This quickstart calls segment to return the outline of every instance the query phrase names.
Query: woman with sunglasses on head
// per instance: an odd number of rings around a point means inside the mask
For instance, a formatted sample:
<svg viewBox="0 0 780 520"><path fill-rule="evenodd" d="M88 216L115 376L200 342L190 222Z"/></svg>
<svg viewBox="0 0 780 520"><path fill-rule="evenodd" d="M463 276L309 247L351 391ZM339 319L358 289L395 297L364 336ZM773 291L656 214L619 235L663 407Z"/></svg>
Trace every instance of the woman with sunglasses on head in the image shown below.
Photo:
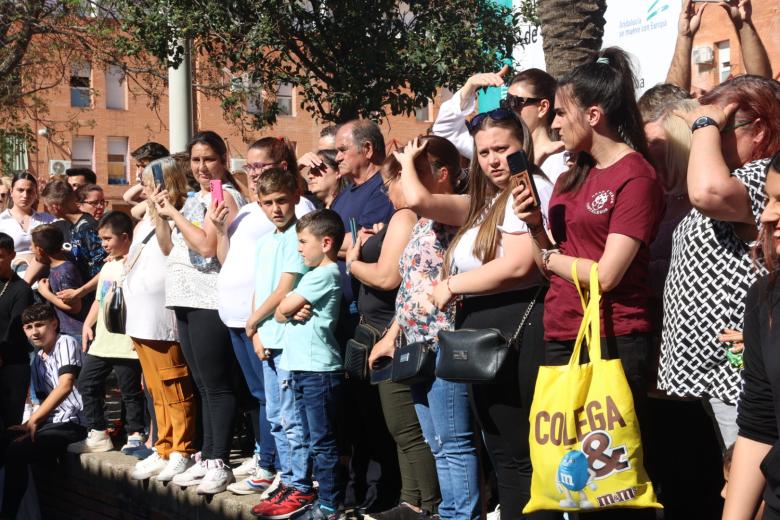
<svg viewBox="0 0 780 520"><path fill-rule="evenodd" d="M257 201L256 184L266 170L275 167L287 169L297 172L296 158L290 142L285 138L264 137L251 144L246 154L247 162L245 168L251 191L250 202L240 209L233 220L229 222L229 208L223 207L209 217L217 232L217 257L222 265L217 280L217 299L219 316L229 331L233 349L251 394L256 399L256 406L250 412L255 442L255 451L252 457L233 469L234 476L246 478L228 486L228 490L239 495L259 494L264 492L274 479L276 464L276 450L270 424L266 416L265 381L262 361L256 354L251 341L245 334L245 325L252 311L252 291L246 288L255 286L255 273L254 264L257 241L275 230L274 225L263 213ZM300 217L314 210L314 205L308 200L302 198L296 207L296 215Z"/></svg>
<svg viewBox="0 0 780 520"><path fill-rule="evenodd" d="M526 125L531 133L535 152L535 162L554 184L560 174L567 170L565 163L562 142L553 139L550 125L554 116L554 104L556 80L546 72L534 67L520 72L509 80L506 100L502 100L502 107L514 111ZM469 159L473 159L473 141L467 127L466 117L475 111L476 94L481 89L492 87L501 87L506 84L505 77L509 70L509 66L505 66L497 73L480 73L469 78L464 86L453 95L451 99L442 104L433 127L433 133L448 139L455 144L462 155Z"/></svg>
<svg viewBox="0 0 780 520"><path fill-rule="evenodd" d="M324 149L316 152L316 155L320 160L319 164L312 164L308 167L307 176L307 183L309 191L322 203L325 208L329 208L341 190L346 186L346 182L345 178L339 176L338 162L336 160L337 151L330 149Z"/></svg>
<svg viewBox="0 0 780 520"><path fill-rule="evenodd" d="M687 178L687 194L694 209L682 220L675 230L670 267L664 293L664 317L658 387L673 396L702 398L714 414L724 450L736 441L736 407L742 380L741 370L729 361L724 343L718 337L727 330L741 331L745 308L745 294L758 275L752 264L750 245L756 238L760 215L766 200L764 189L768 158L780 149L780 83L757 76L745 75L722 83L700 99L701 107L689 112L677 112L692 129ZM690 313L691 306L707 308L705 313Z"/></svg>
<svg viewBox="0 0 780 520"><path fill-rule="evenodd" d="M641 431L646 433L647 368L651 347L650 292L647 281L649 268L649 246L656 233L663 212L663 191L650 162L641 118L635 99L635 78L628 56L617 47L603 50L564 76L558 83L554 129L558 130L567 150L577 154L577 164L559 179L549 206L550 237L544 230L542 213L529 208L529 192L521 187L514 189L515 213L528 224L533 236L536 261L550 279L544 317L547 365L564 365L569 362L583 316L582 304L571 273L575 262L582 289L586 290L592 264L597 264L601 290L602 352L607 359L620 359L631 390ZM587 517L656 518L653 509L590 512Z"/></svg>
<svg viewBox="0 0 780 520"><path fill-rule="evenodd" d="M461 228L447 249L441 281L433 288L433 303L443 311L457 299L461 300L456 313L455 328L498 328L509 338L520 328L524 313L530 312L519 336L523 349L512 349L496 380L489 384L457 385L470 394L473 412L477 418L497 476L501 514L503 518L521 518L523 508L530 497L531 469L528 439L528 418L538 368L543 361L544 347L541 324L543 288L543 279L536 266L527 226L514 215L510 203L510 168L507 158L517 151L525 152L540 197L539 204L545 213L553 186L533 163L534 149L528 128L514 112L502 108L474 116L469 125L473 137L474 157L469 175L469 197L436 195L425 192L421 184L407 183L406 201L422 215ZM403 168L414 167L409 161L424 149L413 141L400 156ZM532 518L558 518L555 514L539 513Z"/></svg>
<svg viewBox="0 0 780 520"><path fill-rule="evenodd" d="M163 189L153 197L158 215L173 222L173 229L162 219L157 220L157 238L161 249L168 258L165 285L165 304L175 312L181 348L201 399L203 441L200 461L173 478L173 483L182 486L198 485L198 493L209 495L223 491L235 479L228 464L236 404L232 380L235 361L228 330L219 319L217 281L220 265L217 255L218 235L210 215L227 207L227 224L232 221L245 200L237 188L227 167L227 148L221 137L210 131L202 131L193 137L188 146L191 170L200 187L199 191L188 197L181 209L176 208ZM223 202L215 201L212 195L212 181L221 181Z"/></svg>

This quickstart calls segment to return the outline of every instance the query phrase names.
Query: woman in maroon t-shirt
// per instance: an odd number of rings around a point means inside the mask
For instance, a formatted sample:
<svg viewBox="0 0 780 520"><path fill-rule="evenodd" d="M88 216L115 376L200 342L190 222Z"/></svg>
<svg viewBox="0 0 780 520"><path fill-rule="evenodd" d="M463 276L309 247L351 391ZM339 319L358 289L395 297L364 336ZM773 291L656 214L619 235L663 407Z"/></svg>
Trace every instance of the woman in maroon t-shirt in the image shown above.
<svg viewBox="0 0 780 520"><path fill-rule="evenodd" d="M546 360L549 365L564 365L569 360L583 315L580 299L571 275L572 265L577 259L578 278L587 287L591 265L597 262L602 296L601 308L603 344L608 358L620 358L633 395L640 423L643 419L647 385L646 368L650 346L650 319L648 279L649 245L656 233L663 209L662 189L650 164L642 122L634 96L634 77L628 58L621 49L611 48L602 51L590 61L574 69L560 81L556 95L556 116L552 126L559 131L566 150L577 154L577 163L557 181L549 209L549 225L552 237L545 233L539 211L527 212L528 191L514 190L516 215L527 222L534 238L537 262L550 279L550 289L546 297L544 322L547 345ZM654 518L652 511L621 511L621 518L634 518L634 514Z"/></svg>

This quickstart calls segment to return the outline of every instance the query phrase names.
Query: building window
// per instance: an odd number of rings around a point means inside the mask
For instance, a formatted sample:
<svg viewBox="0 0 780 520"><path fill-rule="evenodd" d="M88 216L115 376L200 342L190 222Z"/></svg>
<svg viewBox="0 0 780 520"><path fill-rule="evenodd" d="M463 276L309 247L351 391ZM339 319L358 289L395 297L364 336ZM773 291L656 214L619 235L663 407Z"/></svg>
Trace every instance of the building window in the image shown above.
<svg viewBox="0 0 780 520"><path fill-rule="evenodd" d="M730 50L730 42L728 40L716 43L718 53L718 74L720 83L727 81L731 73Z"/></svg>
<svg viewBox="0 0 780 520"><path fill-rule="evenodd" d="M93 158L94 136L77 136L73 138L71 157L71 167L83 167L93 169Z"/></svg>
<svg viewBox="0 0 780 520"><path fill-rule="evenodd" d="M11 174L17 171L23 171L28 169L28 163L27 142L24 136L0 131L0 169L7 175Z"/></svg>
<svg viewBox="0 0 780 520"><path fill-rule="evenodd" d="M125 185L129 183L128 176L127 158L128 152L128 137L108 137L107 146L107 163L108 185Z"/></svg>
<svg viewBox="0 0 780 520"><path fill-rule="evenodd" d="M278 114L285 116L293 116L293 85L289 83L280 83L276 95L276 102L278 109Z"/></svg>
<svg viewBox="0 0 780 520"><path fill-rule="evenodd" d="M71 106L79 108L91 108L91 65L87 63L80 63L72 65L71 72L70 82L71 102Z"/></svg>
<svg viewBox="0 0 780 520"><path fill-rule="evenodd" d="M416 120L422 122L431 121L430 110L430 101L426 101L425 105L421 107L416 107L415 112Z"/></svg>
<svg viewBox="0 0 780 520"><path fill-rule="evenodd" d="M106 91L106 109L126 110L125 77L124 72L121 67L114 65L109 65L106 69L105 73Z"/></svg>

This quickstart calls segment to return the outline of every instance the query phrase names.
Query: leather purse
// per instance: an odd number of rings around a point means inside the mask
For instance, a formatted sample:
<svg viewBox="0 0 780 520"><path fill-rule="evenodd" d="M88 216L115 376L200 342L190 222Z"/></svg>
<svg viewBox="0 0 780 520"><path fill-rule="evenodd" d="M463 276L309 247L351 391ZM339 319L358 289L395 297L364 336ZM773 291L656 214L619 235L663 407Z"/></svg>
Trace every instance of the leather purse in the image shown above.
<svg viewBox="0 0 780 520"><path fill-rule="evenodd" d="M542 290L541 286L529 304L513 336L508 338L498 329L494 328L478 329L462 329L451 331L440 331L438 335L440 354L438 364L436 368L436 377L452 382L467 383L492 383L497 379L511 348L520 347L522 330Z"/></svg>
<svg viewBox="0 0 780 520"><path fill-rule="evenodd" d="M414 342L400 346L395 350L392 363L391 380L394 382L409 385L431 381L435 376L436 352L433 346L432 342Z"/></svg>
<svg viewBox="0 0 780 520"><path fill-rule="evenodd" d="M369 375L368 358L373 347L385 334L366 322L362 322L356 327L353 338L347 341L344 357L344 366L346 378L364 381L369 379Z"/></svg>

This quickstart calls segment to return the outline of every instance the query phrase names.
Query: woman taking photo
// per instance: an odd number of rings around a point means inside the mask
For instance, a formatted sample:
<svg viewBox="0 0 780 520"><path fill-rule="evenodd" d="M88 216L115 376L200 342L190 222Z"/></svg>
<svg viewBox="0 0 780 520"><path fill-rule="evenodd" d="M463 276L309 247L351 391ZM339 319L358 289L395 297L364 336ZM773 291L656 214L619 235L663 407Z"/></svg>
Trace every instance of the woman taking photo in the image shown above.
<svg viewBox="0 0 780 520"><path fill-rule="evenodd" d="M200 396L203 442L200 462L173 478L174 483L183 486L198 485L198 494L215 494L223 491L235 479L228 464L236 406L232 380L235 361L228 330L220 319L217 310L217 278L220 266L217 256L217 232L207 213L221 210L224 204L228 211L226 219L228 226L244 203L244 197L236 188L227 166L227 151L223 140L215 132L203 131L193 137L188 146L191 170L200 186L200 191L188 197L180 211L169 200L164 190L153 198L158 215L173 221L174 230L162 219L158 219L155 227L162 252L168 256L165 284L165 304L175 312L181 347ZM224 203L212 203L211 180L222 181Z"/></svg>
<svg viewBox="0 0 780 520"><path fill-rule="evenodd" d="M166 258L156 236L156 224L170 226L171 222L160 217L152 200L159 187L155 185L153 167L162 172L167 200L174 208L181 209L187 199L186 165L168 157L155 161L145 168L141 176L147 210L145 216L136 226L126 268L128 272L123 285L126 308L126 334L131 337L143 371L145 385L152 397L156 421L157 437L152 455L137 463L131 474L132 479L141 480L153 477L166 483L193 465L191 455L196 451L194 446L197 412L193 386L176 330L176 318L173 311L165 307Z"/></svg>
<svg viewBox="0 0 780 520"><path fill-rule="evenodd" d="M392 156L385 160L380 171L388 197L395 209L389 223L374 234L361 233L361 238L347 252L346 261L351 277L361 282L358 303L361 322L369 325L381 332L388 330L393 323L395 315L395 302L401 278L398 266L402 254L409 241L413 229L417 221L417 215L406 206L397 177L400 173L400 163ZM388 381L377 384L385 423L397 446L397 454L401 477L401 489L400 504L390 510L371 516L377 520L410 517L414 516L421 519L436 513L440 499L436 476L436 467L430 449L425 442L415 410L409 386ZM442 138L429 138L429 150L434 149Z"/></svg>
<svg viewBox="0 0 780 520"><path fill-rule="evenodd" d="M591 266L597 263L601 290L602 348L608 359L620 359L632 393L641 431L646 433L647 366L651 349L650 292L647 282L649 266L649 245L656 233L663 209L663 191L649 162L643 126L634 96L635 78L627 55L620 49L609 47L559 80L556 96L556 117L551 127L559 131L567 151L577 152L577 164L559 179L549 205L550 238L544 230L542 214L537 210L528 213L528 190L514 189L517 217L526 221L533 237L537 262L550 279L544 314L547 365L563 365L569 362L583 316L582 304L572 277L572 266L576 260L578 277L586 290ZM653 510L622 510L619 518L655 518ZM595 519L609 512L589 513Z"/></svg>
<svg viewBox="0 0 780 520"><path fill-rule="evenodd" d="M38 183L36 177L27 172L18 172L11 181L11 198L14 206L0 213L0 232L5 233L13 238L16 254L14 265L17 272L22 272L28 268L26 266L36 264L30 248L32 243L31 231L39 225L52 222L56 219L48 213L34 211L38 201ZM32 278L38 274L41 267L38 263L39 268L32 268L24 277L26 281L30 282Z"/></svg>
<svg viewBox="0 0 780 520"><path fill-rule="evenodd" d="M741 385L741 371L729 361L719 337L727 329L741 331L744 316L745 295L758 276L751 258L751 242L757 237L758 223L765 201L766 166L772 154L780 149L780 84L773 80L747 74L722 83L700 99L702 106L690 112L678 112L692 130L687 179L687 194L694 209L682 220L675 231L670 269L664 293L664 317L658 387L671 395L701 398L712 411L717 423L723 451L736 441L737 402ZM707 313L689 313L692 305L706 307Z"/></svg>

